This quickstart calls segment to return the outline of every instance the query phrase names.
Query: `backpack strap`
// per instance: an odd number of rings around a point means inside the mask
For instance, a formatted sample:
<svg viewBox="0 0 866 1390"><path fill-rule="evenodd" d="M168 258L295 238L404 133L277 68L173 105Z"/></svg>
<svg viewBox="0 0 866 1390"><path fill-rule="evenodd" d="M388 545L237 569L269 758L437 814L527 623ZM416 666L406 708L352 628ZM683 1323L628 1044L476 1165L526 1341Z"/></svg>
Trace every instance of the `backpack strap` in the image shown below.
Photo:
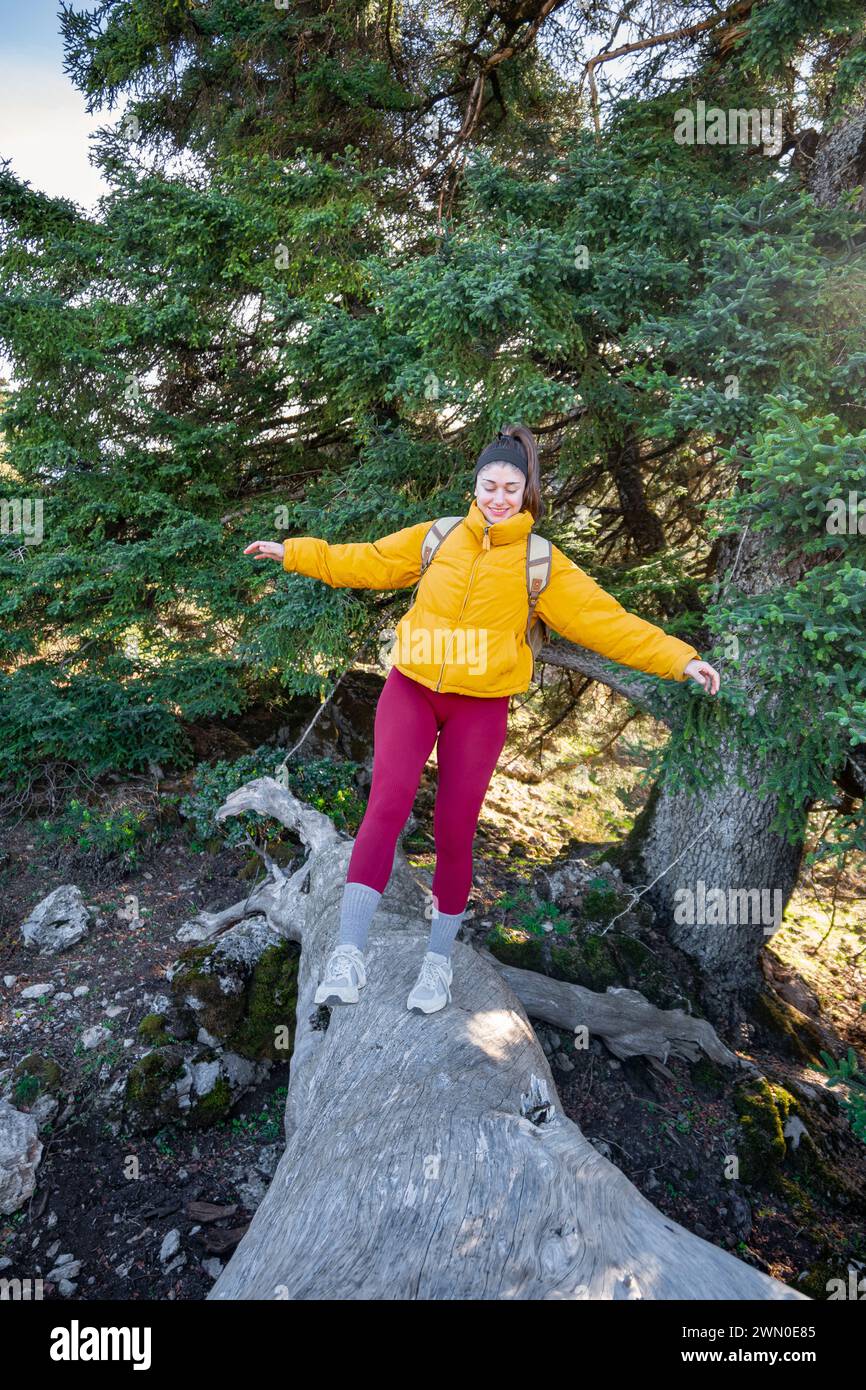
<svg viewBox="0 0 866 1390"><path fill-rule="evenodd" d="M422 543L421 552L421 567L419 577L415 584L410 597L410 603L414 604L421 579L442 542L447 536L463 519L463 515L451 517L440 517L430 525Z"/></svg>
<svg viewBox="0 0 866 1390"><path fill-rule="evenodd" d="M463 516L441 517L432 523L426 534L422 544L421 557L421 571L424 572L434 556L442 542L452 530L464 520Z"/></svg>
<svg viewBox="0 0 866 1390"><path fill-rule="evenodd" d="M526 631L526 636L528 641L535 608L539 597L550 581L552 566L552 548L549 540L531 531L528 537L526 551L526 581L529 600L529 610Z"/></svg>

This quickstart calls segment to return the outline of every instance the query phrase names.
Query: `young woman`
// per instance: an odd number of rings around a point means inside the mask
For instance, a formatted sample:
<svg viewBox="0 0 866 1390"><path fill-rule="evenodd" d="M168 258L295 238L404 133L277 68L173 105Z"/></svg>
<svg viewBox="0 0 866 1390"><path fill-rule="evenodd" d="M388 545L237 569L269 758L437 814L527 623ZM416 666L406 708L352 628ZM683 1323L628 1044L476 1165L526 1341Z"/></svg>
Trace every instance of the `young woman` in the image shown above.
<svg viewBox="0 0 866 1390"><path fill-rule="evenodd" d="M451 1001L451 950L465 912L472 880L474 834L483 801L505 740L510 696L529 688L534 660L524 637L528 616L526 569L528 534L542 512L537 445L528 428L508 426L480 455L475 466L475 496L462 522L446 536L419 584L416 599L398 626L392 665L379 698L374 721L374 761L368 805L351 853L342 905L339 939L326 964L315 1002L355 1002L366 979L364 956L371 921L391 873L397 840L412 807L424 767L438 737L438 781L434 815L435 861L432 928L418 979L408 997L407 1008L429 1014ZM670 680L693 679L715 696L720 676L691 646L629 612L554 546L549 583L537 601L535 613L560 635L626 665ZM421 573L421 546L432 522L424 521L372 542L331 544L314 537L252 543L243 553L281 560L285 569L317 577L332 586L386 590L414 586Z"/></svg>

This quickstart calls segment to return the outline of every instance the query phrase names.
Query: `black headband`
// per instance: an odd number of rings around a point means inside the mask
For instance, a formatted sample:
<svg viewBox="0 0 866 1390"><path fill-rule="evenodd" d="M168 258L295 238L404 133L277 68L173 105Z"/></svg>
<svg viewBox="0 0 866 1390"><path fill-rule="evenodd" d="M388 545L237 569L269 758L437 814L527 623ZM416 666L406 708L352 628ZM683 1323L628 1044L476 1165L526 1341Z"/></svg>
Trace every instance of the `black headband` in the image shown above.
<svg viewBox="0 0 866 1390"><path fill-rule="evenodd" d="M497 438L481 452L476 462L475 473L476 478L481 468L490 463L501 462L512 464L518 468L528 480L528 460L526 452L521 442L513 436L506 435L500 429L497 433Z"/></svg>

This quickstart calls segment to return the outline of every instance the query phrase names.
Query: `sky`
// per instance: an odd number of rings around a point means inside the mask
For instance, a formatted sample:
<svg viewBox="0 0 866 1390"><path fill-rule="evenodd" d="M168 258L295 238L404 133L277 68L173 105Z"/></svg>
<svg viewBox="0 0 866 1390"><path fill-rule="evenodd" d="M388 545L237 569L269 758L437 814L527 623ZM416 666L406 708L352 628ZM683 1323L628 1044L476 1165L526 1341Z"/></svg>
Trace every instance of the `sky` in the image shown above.
<svg viewBox="0 0 866 1390"><path fill-rule="evenodd" d="M88 161L88 136L102 124L112 123L118 116L107 112L87 114L84 100L64 70L59 17L60 5L54 0L0 0L0 158L11 158L13 172L39 191L71 198L85 209L92 210L99 195L107 189L105 183ZM76 10L95 10L98 0L74 0Z"/></svg>
<svg viewBox="0 0 866 1390"><path fill-rule="evenodd" d="M38 191L70 198L87 211L92 211L100 194L108 189L103 179L89 161L89 135L116 118L118 113L87 113L84 100L65 71L57 0L0 0L0 159L11 159L12 172ZM0 381L13 379L11 363L0 350ZM99 0L75 0L76 10L95 9Z"/></svg>

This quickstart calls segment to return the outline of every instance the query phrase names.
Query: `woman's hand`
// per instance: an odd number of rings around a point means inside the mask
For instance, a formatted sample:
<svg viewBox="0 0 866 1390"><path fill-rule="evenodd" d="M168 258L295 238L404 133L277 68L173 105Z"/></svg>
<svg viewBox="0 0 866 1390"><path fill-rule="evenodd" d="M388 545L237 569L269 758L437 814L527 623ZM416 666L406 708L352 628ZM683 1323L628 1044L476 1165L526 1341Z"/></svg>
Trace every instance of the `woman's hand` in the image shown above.
<svg viewBox="0 0 866 1390"><path fill-rule="evenodd" d="M693 658L684 668L684 675L688 676L700 684L709 694L715 695L718 691L720 684L720 675L709 663Z"/></svg>
<svg viewBox="0 0 866 1390"><path fill-rule="evenodd" d="M284 548L283 543L279 543L264 541L255 541L245 549L243 554L253 554L253 559L271 558L282 563L284 556Z"/></svg>

